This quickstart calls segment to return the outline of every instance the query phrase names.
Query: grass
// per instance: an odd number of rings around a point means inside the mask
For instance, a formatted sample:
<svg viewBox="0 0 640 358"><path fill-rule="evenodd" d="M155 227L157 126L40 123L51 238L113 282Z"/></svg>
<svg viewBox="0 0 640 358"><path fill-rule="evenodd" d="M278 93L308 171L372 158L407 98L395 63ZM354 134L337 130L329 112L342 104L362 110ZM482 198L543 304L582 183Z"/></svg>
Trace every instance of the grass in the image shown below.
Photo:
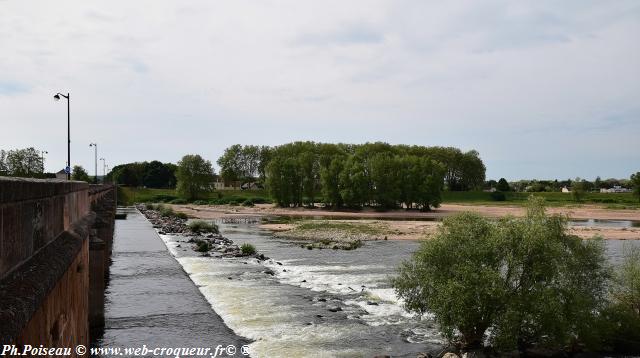
<svg viewBox="0 0 640 358"><path fill-rule="evenodd" d="M382 235L385 231L377 225L346 222L328 221L304 221L295 227L294 231L325 231L332 230L351 235L359 234L368 235Z"/></svg>
<svg viewBox="0 0 640 358"><path fill-rule="evenodd" d="M544 197L548 206L562 206L586 204L601 204L607 208L613 209L634 208L640 208L640 204L637 198L630 193L585 193L582 202L575 202L571 193L549 192L532 193L512 192L505 192L505 201L497 201L492 198L492 193L479 191L463 192L450 192L446 191L442 193L443 204L451 203L485 205L525 205L529 195ZM252 204L271 203L267 190L219 190L209 194L207 198L200 198L192 203L196 205L219 205L223 204L252 206ZM187 203L183 199L179 198L174 189L158 189L123 187L118 187L118 205L130 205L141 202Z"/></svg>
<svg viewBox="0 0 640 358"><path fill-rule="evenodd" d="M206 221L200 220L195 220L188 223L188 226L191 231L195 233L217 233L219 232L218 227L215 223L211 223Z"/></svg>
<svg viewBox="0 0 640 358"><path fill-rule="evenodd" d="M157 189L145 188L123 187L118 187L117 193L118 199L118 205L132 205L135 203L147 203L151 202L162 203L187 203L187 201L179 197L174 189ZM216 190L205 197L207 198L200 198L192 203L197 205L212 204L232 204L243 205L264 203L271 202L267 193L265 190Z"/></svg>
<svg viewBox="0 0 640 358"><path fill-rule="evenodd" d="M166 207L166 206L162 204L158 204L146 203L145 206L147 210L154 210L159 212L162 217L176 217L182 219L186 219L189 217L184 213L180 212L176 212L170 207Z"/></svg>
<svg viewBox="0 0 640 358"><path fill-rule="evenodd" d="M252 245L248 243L245 243L241 245L240 249L242 254L246 256L252 255L256 253L256 248Z"/></svg>

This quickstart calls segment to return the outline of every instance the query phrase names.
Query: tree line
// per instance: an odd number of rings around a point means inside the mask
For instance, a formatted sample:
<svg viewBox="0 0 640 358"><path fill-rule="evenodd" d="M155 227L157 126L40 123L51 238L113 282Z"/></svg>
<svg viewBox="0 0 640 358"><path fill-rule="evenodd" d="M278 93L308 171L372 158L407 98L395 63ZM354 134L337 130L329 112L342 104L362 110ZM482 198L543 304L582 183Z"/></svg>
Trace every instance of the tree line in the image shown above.
<svg viewBox="0 0 640 358"><path fill-rule="evenodd" d="M218 162L221 168L221 176L225 182L234 180L245 181L259 180L265 182L273 199L281 206L312 206L320 197L327 206L358 208L366 205L387 209L400 206L413 207L426 210L440 203L440 191L445 188L449 190L468 190L481 187L485 178L485 166L476 151L462 152L456 148L392 145L380 142L357 145L353 144L335 144L308 142L295 142L273 147L235 145L227 148Z"/></svg>
<svg viewBox="0 0 640 358"><path fill-rule="evenodd" d="M41 152L32 147L28 147L30 148L7 150L9 151L0 150L0 176L33 177L41 178L48 177L44 172L44 166Z"/></svg>
<svg viewBox="0 0 640 358"><path fill-rule="evenodd" d="M114 167L106 176L105 180L122 185L137 187L142 186L149 188L176 188L177 182L176 173L177 165L170 163L164 163L155 160L150 162L137 162L118 165Z"/></svg>

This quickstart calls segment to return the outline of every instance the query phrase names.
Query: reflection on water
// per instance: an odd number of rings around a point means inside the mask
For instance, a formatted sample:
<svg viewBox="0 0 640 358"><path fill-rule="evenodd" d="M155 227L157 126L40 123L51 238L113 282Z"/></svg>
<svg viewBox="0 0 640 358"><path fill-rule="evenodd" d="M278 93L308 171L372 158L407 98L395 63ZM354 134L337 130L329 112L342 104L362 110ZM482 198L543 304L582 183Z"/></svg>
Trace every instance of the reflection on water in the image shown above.
<svg viewBox="0 0 640 358"><path fill-rule="evenodd" d="M569 221L569 225L575 226L586 227L600 227L619 228L623 228L640 227L640 221L628 220L613 220L595 219L591 219L579 220L575 219Z"/></svg>

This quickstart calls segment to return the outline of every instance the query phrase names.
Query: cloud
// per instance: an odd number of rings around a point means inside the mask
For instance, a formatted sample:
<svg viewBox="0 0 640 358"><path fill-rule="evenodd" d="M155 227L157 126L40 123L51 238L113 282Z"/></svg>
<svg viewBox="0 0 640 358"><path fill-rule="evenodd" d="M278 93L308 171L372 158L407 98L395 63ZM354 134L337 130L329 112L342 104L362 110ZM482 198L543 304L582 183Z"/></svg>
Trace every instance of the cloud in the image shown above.
<svg viewBox="0 0 640 358"><path fill-rule="evenodd" d="M340 26L339 28L324 32L307 33L299 36L292 43L297 46L328 46L337 45L341 46L346 45L373 44L377 44L384 41L384 35L372 27L364 24L352 24Z"/></svg>
<svg viewBox="0 0 640 358"><path fill-rule="evenodd" d="M23 94L29 92L30 87L23 83L10 81L6 81L0 80L0 95L10 96L15 95Z"/></svg>
<svg viewBox="0 0 640 358"><path fill-rule="evenodd" d="M66 155L66 110L51 100L52 92L71 91L72 159L89 168L94 163L88 142L98 142L100 153L111 165L136 160L176 161L185 153L200 153L214 162L226 146L236 143L278 144L294 140L360 142L381 140L396 143L457 146L464 150L477 149L487 164L489 178L626 176L640 160L638 133L640 93L640 41L640 7L635 0L608 2L586 0L548 1L465 0L453 2L412 0L294 1L226 2L195 0L188 3L114 0L107 7L76 0L60 3L37 0L0 2L0 106L5 114L0 119L0 142L4 149L37 146L49 152L47 168L62 168Z"/></svg>

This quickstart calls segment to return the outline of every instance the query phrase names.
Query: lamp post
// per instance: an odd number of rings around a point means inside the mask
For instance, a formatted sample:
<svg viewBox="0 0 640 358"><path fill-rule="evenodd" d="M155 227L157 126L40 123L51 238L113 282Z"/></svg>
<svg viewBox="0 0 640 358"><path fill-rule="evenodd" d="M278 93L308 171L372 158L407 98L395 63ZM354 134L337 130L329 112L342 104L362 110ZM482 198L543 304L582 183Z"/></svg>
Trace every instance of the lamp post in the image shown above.
<svg viewBox="0 0 640 358"><path fill-rule="evenodd" d="M45 160L45 154L48 154L48 151L43 151L45 150L41 151L42 165L42 172L44 175L45 168L45 164L44 166Z"/></svg>
<svg viewBox="0 0 640 358"><path fill-rule="evenodd" d="M103 184L105 183L106 173L106 163L105 158L100 158L100 159L103 163Z"/></svg>
<svg viewBox="0 0 640 358"><path fill-rule="evenodd" d="M68 154L67 163L67 168L64 169L67 171L67 180L71 180L71 173L70 150L70 98L70 94L65 95L59 92L54 95L54 99L55 101L59 101L61 96L67 99L68 118L67 149Z"/></svg>
<svg viewBox="0 0 640 358"><path fill-rule="evenodd" d="M97 143L90 143L89 147L94 147L94 184L97 184L97 147L98 147Z"/></svg>

